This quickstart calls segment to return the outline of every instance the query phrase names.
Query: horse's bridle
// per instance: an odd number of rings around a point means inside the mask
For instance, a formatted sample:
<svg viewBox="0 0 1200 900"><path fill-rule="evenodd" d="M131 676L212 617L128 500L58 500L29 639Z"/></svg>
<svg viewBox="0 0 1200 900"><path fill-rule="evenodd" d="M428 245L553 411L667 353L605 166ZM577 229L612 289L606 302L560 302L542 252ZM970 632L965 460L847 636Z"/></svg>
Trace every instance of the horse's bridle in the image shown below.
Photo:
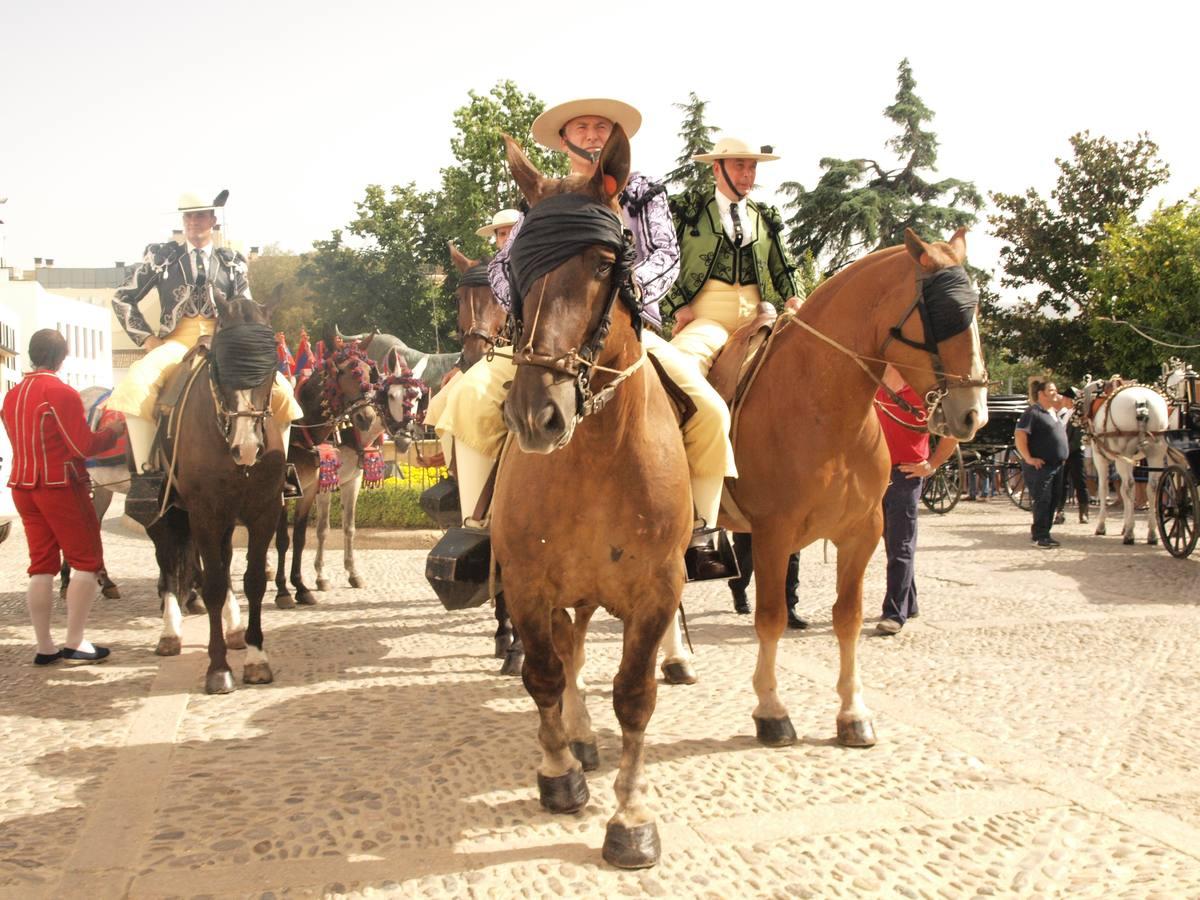
<svg viewBox="0 0 1200 900"><path fill-rule="evenodd" d="M401 434L411 438L421 396L427 389L423 382L409 374L400 373L387 376L380 383L374 394L374 405L382 420L388 435L394 439ZM403 420L397 421L392 417L388 400L388 390L395 385L403 386L405 392Z"/></svg>
<svg viewBox="0 0 1200 900"><path fill-rule="evenodd" d="M489 331L480 323L483 318L481 311L476 307L476 298L468 292L467 299L467 304L470 315L470 323L468 329L461 337L464 342L469 337L477 337L483 340L490 354L497 347L507 346L512 342L511 333L511 320L507 319L499 331L494 333Z"/></svg>

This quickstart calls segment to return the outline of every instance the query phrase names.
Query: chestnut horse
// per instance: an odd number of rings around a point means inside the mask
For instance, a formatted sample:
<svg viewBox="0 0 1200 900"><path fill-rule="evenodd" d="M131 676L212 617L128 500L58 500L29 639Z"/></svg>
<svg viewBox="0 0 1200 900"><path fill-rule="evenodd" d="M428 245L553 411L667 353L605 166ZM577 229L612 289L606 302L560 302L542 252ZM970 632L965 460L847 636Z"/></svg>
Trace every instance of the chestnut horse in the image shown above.
<svg viewBox="0 0 1200 900"><path fill-rule="evenodd" d="M655 662L658 646L679 605L685 577L684 553L693 529L688 467L676 415L639 338L639 310L630 272L634 252L614 200L629 176L629 143L622 129L616 125L591 178L544 179L511 139L505 139L513 177L532 207L511 251L515 271L525 243L532 282L514 292L516 374L503 413L519 447L509 445L500 464L492 522L494 553L502 573L508 608L526 649L522 679L540 715L538 784L542 806L553 812L574 812L589 799L583 768L597 765L595 737L578 683L588 621L599 606L623 620L622 661L613 684L613 701L624 739L616 790L618 806L607 827L603 855L612 865L633 868L656 864L660 851L656 825L645 803L644 734L656 702Z"/></svg>
<svg viewBox="0 0 1200 900"><path fill-rule="evenodd" d="M452 242L449 246L452 262L461 276L456 291L458 331L463 347L459 365L463 372L467 370L495 348L509 344L508 312L497 300L487 280L487 258L474 260L466 257ZM520 675L525 653L520 638L514 631L503 591L495 599L495 616L497 627L494 636L494 656L504 660L500 671L502 675Z"/></svg>
<svg viewBox="0 0 1200 900"><path fill-rule="evenodd" d="M285 460L278 429L268 422L276 367L274 335L266 309L247 297L227 302L218 298L218 324L209 354L196 370L178 406L176 433L164 442L165 456L171 461L170 478L177 492L177 502L147 530L154 542L161 572L168 575L187 571L187 560L193 541L203 567L202 595L210 620L206 693L229 693L235 688L226 657L227 646L242 645L235 602L228 602L233 529L240 522L247 527L249 541L243 589L250 607L244 637L247 652L242 681L255 684L268 683L274 678L262 643L261 604L266 584L266 553L280 515ZM158 653L178 653L178 636L164 633ZM223 615L231 632L228 645L222 629ZM191 583L177 578L179 591L184 592ZM175 645L164 649L163 640Z"/></svg>
<svg viewBox="0 0 1200 900"><path fill-rule="evenodd" d="M902 246L877 251L852 264L819 286L795 315L781 316L762 364L735 415L732 430L739 476L728 484L732 498L751 526L758 591L754 619L760 648L753 682L758 700L754 715L759 741L775 747L795 742L795 733L776 689L776 652L785 624L785 577L789 555L820 538L837 546L837 595L832 619L840 650L838 741L846 746L869 746L876 742L870 714L863 701L855 653L863 619L863 574L882 534L882 499L889 480L890 458L872 402L886 362L891 363L927 403L929 431L967 441L986 420L986 375L974 313L978 300L961 267L965 259L965 229L960 229L948 243L925 243L909 230Z"/></svg>

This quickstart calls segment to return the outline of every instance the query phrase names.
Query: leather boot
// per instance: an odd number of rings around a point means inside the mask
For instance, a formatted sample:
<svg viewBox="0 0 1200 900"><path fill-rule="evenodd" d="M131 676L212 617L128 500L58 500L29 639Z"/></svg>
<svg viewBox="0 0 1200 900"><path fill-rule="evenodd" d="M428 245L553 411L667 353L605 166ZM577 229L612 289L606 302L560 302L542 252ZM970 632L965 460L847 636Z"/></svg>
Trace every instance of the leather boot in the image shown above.
<svg viewBox="0 0 1200 900"><path fill-rule="evenodd" d="M163 472L149 471L131 476L130 489L125 501L125 514L147 528L159 518L164 477Z"/></svg>
<svg viewBox="0 0 1200 900"><path fill-rule="evenodd" d="M285 467L285 479L283 487L283 500L289 500L300 499L303 495L303 491L295 464L287 463Z"/></svg>

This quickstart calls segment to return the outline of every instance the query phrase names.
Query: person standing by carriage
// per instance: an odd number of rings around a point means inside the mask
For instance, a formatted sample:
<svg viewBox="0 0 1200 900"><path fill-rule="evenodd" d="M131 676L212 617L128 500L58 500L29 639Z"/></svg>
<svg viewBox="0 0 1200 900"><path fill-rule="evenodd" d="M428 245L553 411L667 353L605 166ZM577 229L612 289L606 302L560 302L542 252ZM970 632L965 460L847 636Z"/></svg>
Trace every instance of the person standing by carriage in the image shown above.
<svg viewBox="0 0 1200 900"><path fill-rule="evenodd" d="M1069 490L1074 490L1078 507L1078 518L1080 523L1087 523L1089 519L1089 495L1084 470L1082 443L1082 424L1076 407L1077 395L1073 387L1068 386L1061 392L1058 407L1059 415L1066 427L1068 450L1068 457L1057 478L1055 491L1056 499L1056 509L1055 524L1062 524L1065 520L1064 508Z"/></svg>
<svg viewBox="0 0 1200 900"><path fill-rule="evenodd" d="M759 162L779 159L767 146L756 151L739 138L723 137L710 153L693 156L695 163L711 165L714 187L670 200L681 258L680 273L667 298L676 319L672 345L699 360L703 372L710 367L714 356L734 331L755 318L764 302L775 308L787 303L798 305L800 300L792 263L780 237L782 221L778 210L749 198ZM746 592L753 570L752 535L738 532L733 540L741 575L729 582L736 613L748 614L750 609ZM809 623L797 614L799 571L799 553L789 557L786 583L788 628L805 629Z"/></svg>
<svg viewBox="0 0 1200 900"><path fill-rule="evenodd" d="M86 459L113 447L125 428L119 417L99 432L90 430L79 393L56 376L69 351L64 337L54 329L42 329L33 334L28 348L32 369L4 398L2 416L14 455L8 486L23 523L30 556L27 602L37 642L34 665L44 666L63 660L73 665L97 663L109 656L108 648L94 646L84 638L84 628L98 589L98 575L104 568L100 526L92 503ZM64 646L58 649L52 638L53 578L60 571L63 556L75 571L66 592L67 630Z"/></svg>
<svg viewBox="0 0 1200 900"><path fill-rule="evenodd" d="M913 410L924 410L922 400L894 367L889 365L884 370L883 385L875 395L876 410L891 459L890 480L883 499L883 536L887 561L885 595L882 607L882 617L876 627L876 633L885 636L896 635L908 620L919 615L915 575L915 556L919 505L924 481L953 454L959 442L953 437L942 437L931 457L929 433L923 420L901 406L885 389L889 389Z"/></svg>
<svg viewBox="0 0 1200 900"><path fill-rule="evenodd" d="M694 361L657 335L663 323L659 303L678 274L679 254L664 184L634 172L619 196L623 221L633 235L636 251L633 279L640 294L643 345L696 406L696 411L682 428L688 462L694 503L699 521L692 543L700 548L694 579L727 578L735 574L722 561L717 542L720 530L716 524L724 478L737 475L728 438L729 413L717 392L708 384ZM501 407L516 370L511 360L498 355L477 364L448 386L445 407L434 423L448 458L456 458L462 512L468 518L476 507L507 434ZM614 125L619 123L628 137L634 137L641 123L641 114L628 104L613 99L596 98L569 101L546 110L532 123L532 136L542 147L566 153L574 177L591 177ZM519 221L489 266L489 278L495 297L507 308L513 303L509 254L522 226Z"/></svg>
<svg viewBox="0 0 1200 900"><path fill-rule="evenodd" d="M1069 454L1068 442L1065 424L1057 412L1059 397L1056 385L1051 379L1030 378L1029 395L1031 403L1018 421L1014 435L1014 443L1021 458L1024 481L1033 506L1032 515L1031 539L1039 549L1052 549L1061 545L1049 534L1054 523L1055 497L1055 486L1058 474Z"/></svg>
<svg viewBox="0 0 1200 900"><path fill-rule="evenodd" d="M182 216L185 241L150 244L129 281L115 292L112 302L114 313L131 340L149 352L132 364L126 377L114 388L106 407L126 415L134 472L125 505L126 513L146 526L158 518L164 475L153 454L158 396L170 374L195 344L215 333L217 321L216 299L250 298L247 261L242 254L213 244L218 208L223 207L229 192L224 190L209 204L195 194L183 194L177 207ZM284 375L278 371L271 397L271 413L287 448L291 421L303 414ZM152 327L139 308L139 302L153 289L157 289L160 307L158 328ZM299 485L293 468L289 466L285 496L299 496Z"/></svg>

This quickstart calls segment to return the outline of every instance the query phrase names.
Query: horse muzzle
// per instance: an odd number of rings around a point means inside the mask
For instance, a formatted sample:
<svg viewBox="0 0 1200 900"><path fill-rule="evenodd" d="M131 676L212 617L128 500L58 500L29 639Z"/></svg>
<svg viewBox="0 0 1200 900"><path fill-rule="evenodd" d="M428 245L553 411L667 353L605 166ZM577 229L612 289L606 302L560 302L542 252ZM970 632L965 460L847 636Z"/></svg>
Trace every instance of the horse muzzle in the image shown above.
<svg viewBox="0 0 1200 900"><path fill-rule="evenodd" d="M574 380L555 381L554 372L524 368L517 373L511 390L503 408L504 419L508 428L517 438L522 452L548 454L564 446L569 442L575 428L576 389Z"/></svg>
<svg viewBox="0 0 1200 900"><path fill-rule="evenodd" d="M933 411L929 420L928 427L930 432L940 437L952 437L962 441L970 441L979 429L988 422L988 414L986 400L986 389L981 387L961 387L950 389Z"/></svg>

